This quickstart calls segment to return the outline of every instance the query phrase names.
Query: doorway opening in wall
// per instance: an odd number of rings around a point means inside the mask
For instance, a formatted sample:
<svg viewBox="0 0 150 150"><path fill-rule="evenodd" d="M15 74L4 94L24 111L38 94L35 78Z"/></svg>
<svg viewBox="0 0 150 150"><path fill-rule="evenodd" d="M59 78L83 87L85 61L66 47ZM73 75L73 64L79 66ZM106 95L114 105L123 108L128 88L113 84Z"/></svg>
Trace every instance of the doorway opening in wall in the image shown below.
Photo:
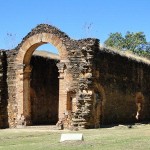
<svg viewBox="0 0 150 150"><path fill-rule="evenodd" d="M54 125L57 123L58 119L59 91L59 82L58 75L59 77L58 69L56 65L59 61L59 59L58 50L53 46L49 44L44 44L36 49L32 55L30 62L30 65L32 69L30 76L30 81L29 85L30 85L29 89L30 93L31 117L31 125Z"/></svg>

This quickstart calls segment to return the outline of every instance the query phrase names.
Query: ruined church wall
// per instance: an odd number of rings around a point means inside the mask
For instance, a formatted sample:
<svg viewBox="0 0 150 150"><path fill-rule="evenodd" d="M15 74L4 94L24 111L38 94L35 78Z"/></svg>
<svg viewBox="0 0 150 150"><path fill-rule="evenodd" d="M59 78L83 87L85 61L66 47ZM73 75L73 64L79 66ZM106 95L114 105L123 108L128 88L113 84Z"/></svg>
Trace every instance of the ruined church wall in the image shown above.
<svg viewBox="0 0 150 150"><path fill-rule="evenodd" d="M98 57L97 66L99 73L99 77L98 81L102 86L104 90L105 94L105 100L103 100L102 116L102 120L101 124L105 124L126 123L134 122L138 121L135 118L137 110L135 99L136 99L136 95L137 91L142 93L144 97L143 108L141 112L140 118L140 121L149 121L150 119L150 80L149 76L150 72L150 69L148 65L143 63L134 61L131 59L127 57L120 57L120 55L111 53L108 53L104 51L99 51Z"/></svg>
<svg viewBox="0 0 150 150"><path fill-rule="evenodd" d="M95 56L99 48L99 40L97 39L84 39L76 42L76 50L69 51L69 59L71 63L70 67L71 66L73 66L70 70L73 76L72 89L75 91L76 95L76 105L77 107L75 112L73 112L72 120L72 124L74 127L83 128L94 128L95 126L93 110L94 108L93 102L94 86L94 62Z"/></svg>
<svg viewBox="0 0 150 150"><path fill-rule="evenodd" d="M0 83L1 87L0 92L0 119L0 128L4 128L8 127L12 128L16 127L17 123L17 119L18 109L18 103L16 100L16 95L19 93L16 93L16 84L18 84L21 82L16 82L16 70L17 70L24 67L24 65L23 64L17 65L15 63L16 54L19 53L15 50L11 50L7 51L2 51L0 57ZM34 94L37 96L41 95L40 96L37 101L38 102L42 96L43 93L45 98L50 96L57 95L56 98L54 99L58 99L58 94L57 94L58 90L56 90L58 87L58 80L54 80L59 77L58 76L58 71L55 63L53 60L49 60L45 58L39 57L40 58L35 61L32 60L33 66L38 70L33 69L34 73L35 74L31 76L34 78L33 86L34 88ZM36 85L36 81L40 79L39 78L42 80L47 80L47 84L53 79L53 86L55 90L52 93L52 89L48 94L48 88L50 87L45 88L45 93L39 92L39 94L36 88L38 88L38 82ZM58 104L58 101L56 101L53 108L53 105L51 108L51 113L53 110L55 116L57 115L58 111L58 109L54 106ZM43 104L39 103L40 106L41 104L41 113L44 108ZM57 117L52 117L55 118L54 120L51 120L51 122L56 122L56 118ZM35 110L34 115L36 112L38 116L38 110ZM43 78L44 72L45 74L45 78ZM53 77L49 76L50 74L54 76ZM37 75L36 72L40 72ZM39 69L36 68L40 67L39 68ZM42 85L43 84L39 85L42 86ZM37 76L40 75L39 77ZM54 84L55 81L55 86ZM24 91L19 91L22 92Z"/></svg>
<svg viewBox="0 0 150 150"><path fill-rule="evenodd" d="M79 128L92 128L97 127L101 124L106 124L123 123L136 122L135 117L137 110L135 100L139 91L143 96L143 107L140 116L140 120L145 121L150 121L150 80L149 76L150 72L150 68L148 64L141 61L137 61L136 59L131 59L124 55L120 55L116 52L99 49L99 40L91 38L78 40L71 39L68 35L61 31L57 28L46 24L40 24L25 36L20 44L13 50L0 52L0 128L8 127L16 127L22 125L30 125L31 117L34 123L36 124L39 119L46 123L53 118L55 118L52 122L56 122L56 116L59 114L59 121L65 122L67 112L72 111L69 123L66 120L66 127L72 126ZM55 46L58 50L60 54L60 62L56 64L58 68L57 72L54 67L54 62L48 61L42 58L38 58L31 62L33 66L33 70L30 82L30 75L31 71L30 60L32 54L37 47L45 43L49 43ZM59 111L56 113L58 103L57 99L53 104L53 98L58 99L59 94ZM69 105L73 99L74 106L72 110L67 106ZM59 79L59 93L57 93L58 83L57 76ZM39 104L30 106L30 101L33 105L34 101ZM51 108L46 107L50 102ZM29 90L30 83L31 81L31 90ZM49 102L45 101L51 97ZM31 102L30 99L30 93L31 95ZM29 110L32 107L32 111ZM47 111L49 115L46 114Z"/></svg>
<svg viewBox="0 0 150 150"><path fill-rule="evenodd" d="M28 66L23 62L29 62L30 56L35 47L34 43L42 45L40 42L46 43L49 42L58 48L61 58L60 63L57 64L59 75L59 81L60 85L59 94L60 99L59 102L60 107L59 112L59 119L63 118L65 112L67 108L67 97L68 93L74 93L73 97L77 98L76 99L77 110L73 112L72 121L72 126L93 127L93 115L90 114L93 108L92 104L93 100L93 81L92 83L93 77L93 59L96 48L97 49L99 40L90 38L88 39L76 40L70 39L67 35L56 28L49 25L43 24L39 25L30 32L15 49L8 52L7 55L8 64L7 71L8 95L8 107L7 105L8 113L8 121L9 127L15 127L18 125L20 125L21 115L24 115L25 119L30 123L30 112L23 98L24 90L23 84L25 75L23 70Z"/></svg>
<svg viewBox="0 0 150 150"><path fill-rule="evenodd" d="M4 128L8 127L8 119L7 108L8 100L7 81L6 83L7 75L7 60L6 51L1 50L0 53L0 128Z"/></svg>
<svg viewBox="0 0 150 150"><path fill-rule="evenodd" d="M8 94L8 106L7 104L8 124L10 128L12 128L16 127L17 121L18 103L17 105L16 97L17 93L16 92L16 84L20 84L16 82L16 76L15 78L16 73L16 69L17 70L21 68L23 68L23 64L21 64L17 66L15 63L15 59L17 52L16 50L10 50L6 52L7 56L7 78ZM22 92L24 91L19 91Z"/></svg>

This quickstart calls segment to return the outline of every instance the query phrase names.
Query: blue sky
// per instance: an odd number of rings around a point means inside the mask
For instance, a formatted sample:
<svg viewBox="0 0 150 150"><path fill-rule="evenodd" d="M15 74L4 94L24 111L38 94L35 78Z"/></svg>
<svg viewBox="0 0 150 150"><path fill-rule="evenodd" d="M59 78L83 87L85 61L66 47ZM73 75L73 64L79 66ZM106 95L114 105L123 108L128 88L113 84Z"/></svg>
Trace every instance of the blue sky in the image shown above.
<svg viewBox="0 0 150 150"><path fill-rule="evenodd" d="M141 31L145 33L147 40L150 41L150 0L0 0L0 7L1 5L0 14L0 49L10 49L14 47L21 42L22 38L33 28L37 26L37 24L45 23L50 24L57 27L64 32L74 39L79 39L83 38L92 37L100 39L101 43L105 41L110 33L120 32L124 35L127 31L136 32ZM54 49L50 46L45 46L38 48L41 49Z"/></svg>

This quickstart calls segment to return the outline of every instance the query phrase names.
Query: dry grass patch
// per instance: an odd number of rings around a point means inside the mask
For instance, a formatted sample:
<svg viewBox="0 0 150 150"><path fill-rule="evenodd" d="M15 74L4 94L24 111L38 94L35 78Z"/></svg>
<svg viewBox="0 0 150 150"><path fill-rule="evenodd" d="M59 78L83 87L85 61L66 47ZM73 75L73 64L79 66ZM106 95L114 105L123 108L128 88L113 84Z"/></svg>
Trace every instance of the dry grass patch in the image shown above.
<svg viewBox="0 0 150 150"><path fill-rule="evenodd" d="M14 129L10 129L0 130L0 150L79 150L132 150L146 150L150 149L150 124L145 124L147 125L135 125L131 127L133 128L128 128L128 126L116 126L109 128L92 129L76 131L75 133L83 133L84 137L84 141L75 141L69 142L71 141L59 143L60 139L61 133L70 133L71 131L66 130L62 131L56 130L49 130L51 129L47 127L45 128L36 128Z"/></svg>

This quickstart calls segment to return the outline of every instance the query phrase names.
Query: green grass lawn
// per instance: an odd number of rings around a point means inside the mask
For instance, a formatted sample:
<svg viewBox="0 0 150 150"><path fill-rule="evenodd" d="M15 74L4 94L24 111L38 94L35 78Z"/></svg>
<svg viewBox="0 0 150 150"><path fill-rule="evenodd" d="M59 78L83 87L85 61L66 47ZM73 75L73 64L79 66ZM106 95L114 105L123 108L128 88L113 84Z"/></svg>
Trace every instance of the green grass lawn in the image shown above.
<svg viewBox="0 0 150 150"><path fill-rule="evenodd" d="M0 150L150 150L150 125L149 124L145 125L134 125L131 129L126 126L116 126L109 128L92 129L76 131L75 133L83 133L84 139L84 141L75 141L69 142L71 141L59 143L60 139L62 133L72 133L71 131L65 130L61 131L57 130L51 130L48 128L36 128L14 129L8 129L0 130Z"/></svg>

